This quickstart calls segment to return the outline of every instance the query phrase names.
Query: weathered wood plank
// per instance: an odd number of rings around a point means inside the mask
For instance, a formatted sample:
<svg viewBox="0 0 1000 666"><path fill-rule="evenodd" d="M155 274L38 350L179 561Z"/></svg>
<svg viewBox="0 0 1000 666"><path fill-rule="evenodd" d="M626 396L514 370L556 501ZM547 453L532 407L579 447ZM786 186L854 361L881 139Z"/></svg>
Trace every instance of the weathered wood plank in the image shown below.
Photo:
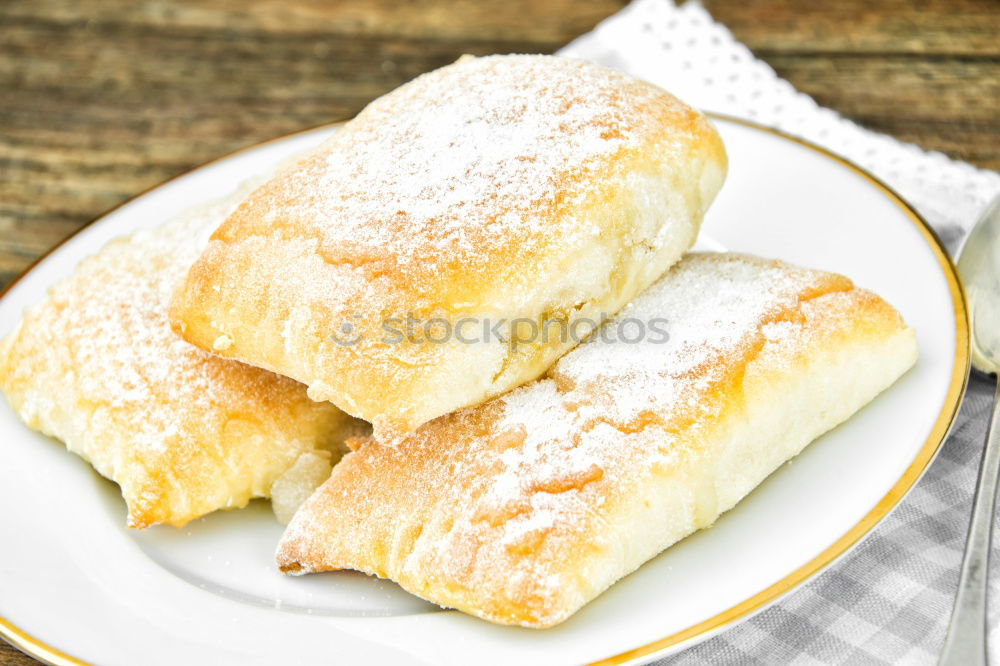
<svg viewBox="0 0 1000 666"><path fill-rule="evenodd" d="M132 0L8 0L0 4L0 177L0 286L8 282L38 255L99 213L180 172L243 146L355 114L369 100L423 72L448 63L462 53L551 52L623 6L625 0L435 0L419 3L402 0L243 0L199 0L136 3ZM867 126L984 166L1000 168L1000 125L995 110L1000 99L1000 15L995 0L844 0L808 3L800 0L703 0L713 15L796 87ZM0 641L0 666L37 664Z"/></svg>
<svg viewBox="0 0 1000 666"><path fill-rule="evenodd" d="M839 0L835 2L803 2L799 0L704 0L705 6L743 42L759 54L780 53L816 54L844 53L946 55L996 56L1000 53L1000 11L995 0L879 0L872 2L861 0Z"/></svg>

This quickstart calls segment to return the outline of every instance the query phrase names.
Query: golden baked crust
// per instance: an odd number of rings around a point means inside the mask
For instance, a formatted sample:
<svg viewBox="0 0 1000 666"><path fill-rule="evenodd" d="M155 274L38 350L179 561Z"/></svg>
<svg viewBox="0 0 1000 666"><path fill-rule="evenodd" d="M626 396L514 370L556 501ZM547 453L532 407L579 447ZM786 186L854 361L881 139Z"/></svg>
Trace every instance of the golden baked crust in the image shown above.
<svg viewBox="0 0 1000 666"><path fill-rule="evenodd" d="M726 160L720 138L707 118L654 86L588 62L545 56L472 57L425 75L372 103L317 151L258 190L218 229L173 302L171 320L186 340L205 348L306 382L314 399L331 401L349 413L373 422L382 434L407 431L436 416L476 403L538 376L575 342L560 337L517 344L505 322L499 336L469 333L518 318L591 319L613 313L663 273L694 242L702 216L724 179ZM394 342L409 316L421 322L475 320L464 336L480 340L428 343L420 325L414 339Z"/></svg>
<svg viewBox="0 0 1000 666"><path fill-rule="evenodd" d="M545 377L480 406L436 419L393 448L371 441L344 457L327 482L300 508L280 542L276 559L283 572L296 573L351 568L393 579L415 595L500 623L544 628L559 623L614 582L679 539L708 525L816 437L844 420L905 372L917 358L915 336L889 304L840 276L740 255L690 254L601 330L617 331L621 322L666 319L669 341L626 344L596 337L563 357ZM635 340L632 331L615 338Z"/></svg>
<svg viewBox="0 0 1000 666"><path fill-rule="evenodd" d="M128 507L128 526L138 528L160 523L179 525L214 510L245 505L251 497L268 497L272 482L303 454L319 449L340 453L340 430L355 420L329 404L309 401L303 385L260 369L208 354L179 339L170 328L166 315L168 298L205 243L211 230L236 204L231 199L182 216L159 229L114 241L80 264L72 276L55 286L41 303L27 311L18 327L0 343L0 388L27 426L64 441L69 449L87 459L98 472L118 483Z"/></svg>

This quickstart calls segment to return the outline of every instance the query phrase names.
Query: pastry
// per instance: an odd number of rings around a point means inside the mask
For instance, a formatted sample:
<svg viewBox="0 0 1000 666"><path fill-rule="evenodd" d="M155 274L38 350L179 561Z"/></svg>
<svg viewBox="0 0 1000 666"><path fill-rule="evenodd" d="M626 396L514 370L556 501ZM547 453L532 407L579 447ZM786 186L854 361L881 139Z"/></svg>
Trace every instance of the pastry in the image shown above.
<svg viewBox="0 0 1000 666"><path fill-rule="evenodd" d="M310 401L302 384L258 368L210 355L180 339L170 328L166 314L169 297L206 242L209 233L239 201L235 198L190 212L160 228L115 241L81 263L72 276L55 286L41 303L27 311L20 323L0 344L0 388L27 426L64 441L68 449L88 460L99 473L119 484L128 508L128 526L140 528L159 523L179 526L214 510L242 506L252 497L268 497L273 482L305 454L324 451L326 470L331 456L339 458L344 429L356 431L356 421L330 404ZM323 469L323 457L309 456L298 465L300 483L309 467Z"/></svg>
<svg viewBox="0 0 1000 666"><path fill-rule="evenodd" d="M276 557L282 571L294 574L353 568L394 580L415 595L502 624L547 628L561 622L616 581L681 538L706 527L814 439L851 416L912 366L917 354L915 334L887 302L840 276L740 254L690 254L587 341L560 359L544 377L482 405L434 420L391 448L371 439L344 457L328 479L298 511L281 540Z"/></svg>
<svg viewBox="0 0 1000 666"><path fill-rule="evenodd" d="M726 158L718 133L704 116L654 86L598 65L551 56L495 56L466 59L418 78L374 102L334 134L322 148L259 188L218 228L173 301L170 319L183 338L203 349L277 372L309 385L309 395L372 422L386 440L447 412L477 403L539 376L583 336L530 335L535 322L593 320L612 314L662 274L693 243L703 214L725 178Z"/></svg>

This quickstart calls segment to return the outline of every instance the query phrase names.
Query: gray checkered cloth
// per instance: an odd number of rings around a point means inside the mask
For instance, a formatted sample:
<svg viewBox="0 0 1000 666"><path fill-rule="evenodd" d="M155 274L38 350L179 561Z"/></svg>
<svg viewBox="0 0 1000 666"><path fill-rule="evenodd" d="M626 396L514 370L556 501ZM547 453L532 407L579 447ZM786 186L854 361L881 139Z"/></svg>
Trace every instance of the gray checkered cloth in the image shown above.
<svg viewBox="0 0 1000 666"><path fill-rule="evenodd" d="M738 626L660 663L665 664L932 664L942 647L955 591L993 391L993 381L974 376L952 433L926 475L897 508L845 558L785 598ZM1000 193L1000 176L861 128L797 91L735 39L694 0L678 7L668 0L634 0L629 6L559 52L615 67L663 86L695 106L757 121L823 145L865 167L902 194L932 224L952 253L990 199ZM1000 553L993 552L995 574L990 577L991 661L1000 665Z"/></svg>

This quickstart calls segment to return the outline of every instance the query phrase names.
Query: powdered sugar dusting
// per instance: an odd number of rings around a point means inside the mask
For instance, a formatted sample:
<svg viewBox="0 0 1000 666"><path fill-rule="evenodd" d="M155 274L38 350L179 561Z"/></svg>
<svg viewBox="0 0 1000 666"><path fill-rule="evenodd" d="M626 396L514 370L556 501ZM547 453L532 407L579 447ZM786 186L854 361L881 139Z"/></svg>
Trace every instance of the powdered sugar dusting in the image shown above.
<svg viewBox="0 0 1000 666"><path fill-rule="evenodd" d="M597 192L588 174L605 168L619 156L662 127L664 108L683 117L692 111L661 90L613 70L570 59L526 55L465 58L455 64L424 75L377 100L333 136L324 147L295 170L262 189L259 198L239 216L243 224L264 228L302 222L315 231L318 249L330 262L386 262L428 277L448 264L469 266L494 256L486 248L519 245L525 253L563 235L572 225L570 218L553 225L553 210L568 207Z"/></svg>
<svg viewBox="0 0 1000 666"><path fill-rule="evenodd" d="M188 266L199 254L214 221L221 220L234 204L221 204L170 224L164 229L140 232L127 241L117 241L105 249L98 259L84 263L75 278L55 288L50 296L60 319L50 322L55 329L65 331L77 372L77 388L88 400L114 411L115 417L136 432L134 446L164 452L192 433L181 433L178 426L188 416L207 418L221 407L224 413L254 408L259 393L270 388L281 391L302 390L300 386L290 380L208 354L185 342L171 330L167 316L168 301Z"/></svg>
<svg viewBox="0 0 1000 666"><path fill-rule="evenodd" d="M642 323L647 333L639 342L605 341L597 338L577 352L566 355L549 374L574 387L570 399L599 412L599 416L620 424L631 423L644 412L654 412L662 423L672 422L672 412L687 412L698 404L700 395L713 384L721 381L732 368L721 360L745 358L765 340L787 338L795 323L773 319L796 307L800 300L819 290L850 289L850 281L833 275L737 255L693 254L626 307L606 325L616 329L626 320ZM656 321L665 335L657 337L651 330Z"/></svg>

